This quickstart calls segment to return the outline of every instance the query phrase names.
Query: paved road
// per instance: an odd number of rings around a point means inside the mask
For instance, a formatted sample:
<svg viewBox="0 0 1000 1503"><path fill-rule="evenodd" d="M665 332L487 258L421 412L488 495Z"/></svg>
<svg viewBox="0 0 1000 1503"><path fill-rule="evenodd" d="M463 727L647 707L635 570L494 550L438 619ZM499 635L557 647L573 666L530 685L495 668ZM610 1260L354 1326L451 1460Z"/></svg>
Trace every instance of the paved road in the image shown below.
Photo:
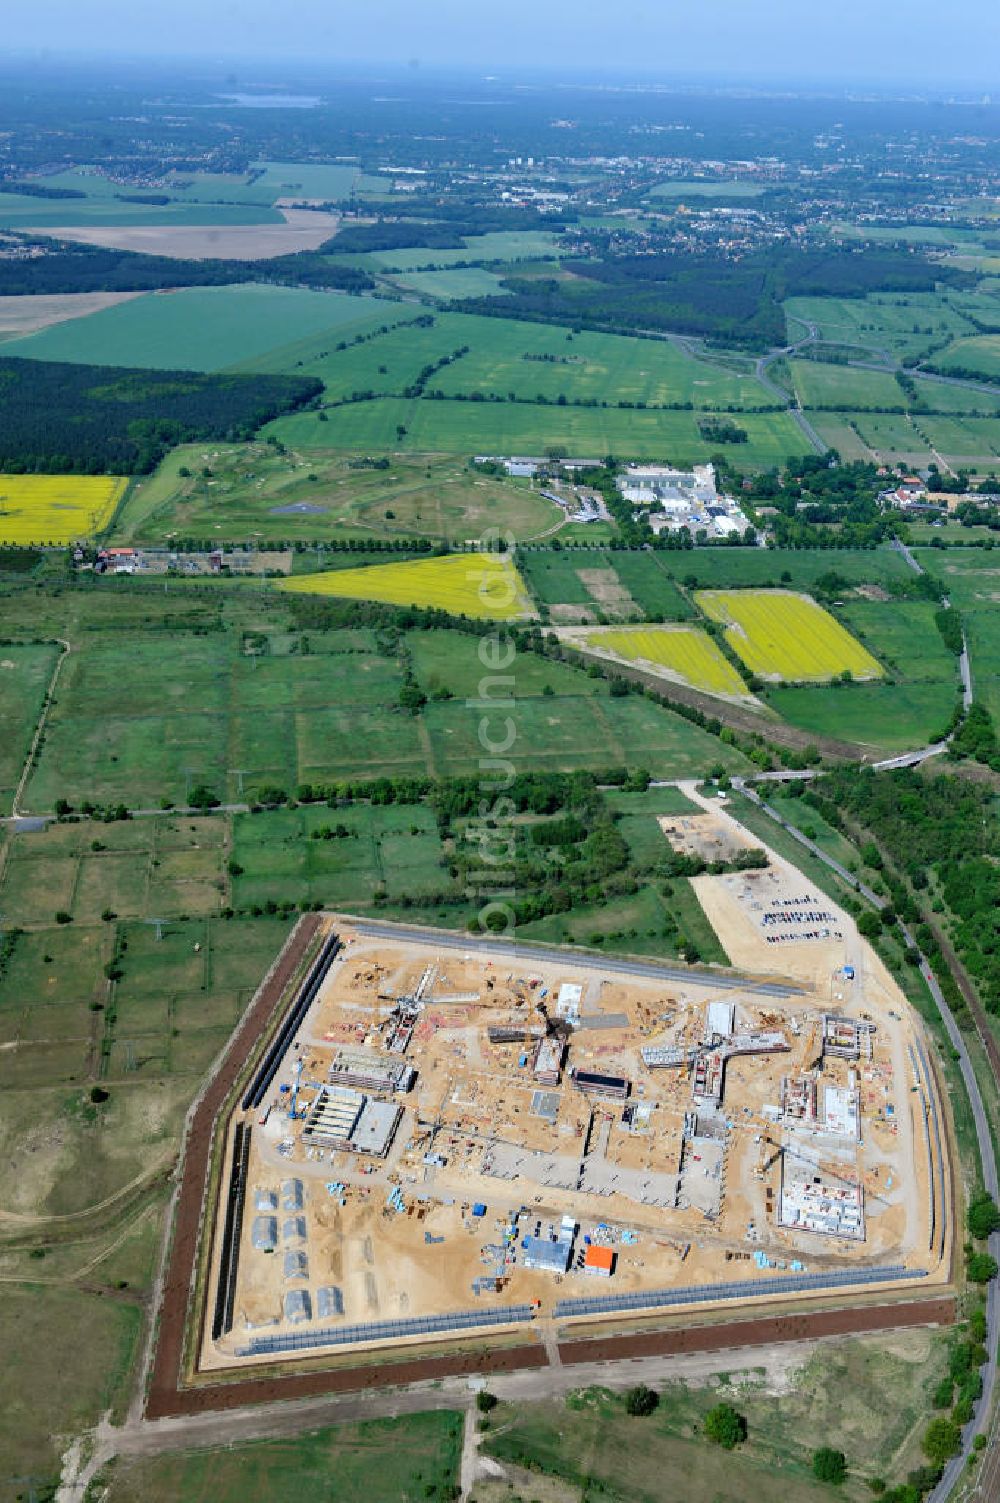
<svg viewBox="0 0 1000 1503"><path fill-rule="evenodd" d="M915 936L908 926L900 921L899 928L907 945L918 951L920 970L938 1009L957 1059L973 1114L985 1189L996 1199L1000 1200L1000 1178L985 1106L964 1039L940 986L925 956L919 950ZM973 1419L964 1431L962 1452L946 1466L941 1481L928 1497L928 1503L944 1503L964 1471L978 1432L988 1433L997 1373L998 1342L1000 1338L1000 1293L994 1280L987 1289L987 1363L983 1371L983 1392ZM784 829L878 908L884 907L886 901L777 813L742 779L734 779L734 785ZM1000 1232L989 1239L989 1250L1000 1262ZM990 1493L982 1492L982 1499L992 1499Z"/></svg>
<svg viewBox="0 0 1000 1503"><path fill-rule="evenodd" d="M574 951L519 942L515 944L429 928L347 917L350 928L358 934L376 938L411 939L437 947L493 956L512 962L540 961L567 966L573 963ZM797 985L762 981L757 977L693 967L671 967L660 964L587 953L580 956L580 964L601 971L621 973L654 980L685 984L694 983L721 990L749 990L763 995L782 998L800 995L803 989Z"/></svg>

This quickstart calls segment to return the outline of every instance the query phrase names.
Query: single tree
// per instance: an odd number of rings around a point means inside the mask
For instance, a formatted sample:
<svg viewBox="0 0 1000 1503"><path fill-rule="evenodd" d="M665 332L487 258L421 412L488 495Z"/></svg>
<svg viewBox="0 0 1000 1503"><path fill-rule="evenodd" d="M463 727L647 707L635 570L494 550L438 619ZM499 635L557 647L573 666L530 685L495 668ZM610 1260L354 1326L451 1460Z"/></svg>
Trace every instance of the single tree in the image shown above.
<svg viewBox="0 0 1000 1503"><path fill-rule="evenodd" d="M846 1458L844 1453L833 1448L824 1446L816 1450L813 1454L812 1463L814 1474L820 1481L835 1485L843 1484L847 1474Z"/></svg>
<svg viewBox="0 0 1000 1503"><path fill-rule="evenodd" d="M705 1433L714 1442L730 1450L745 1440L747 1435L747 1426L745 1418L729 1403L724 1402L717 1405L707 1413L705 1420Z"/></svg>

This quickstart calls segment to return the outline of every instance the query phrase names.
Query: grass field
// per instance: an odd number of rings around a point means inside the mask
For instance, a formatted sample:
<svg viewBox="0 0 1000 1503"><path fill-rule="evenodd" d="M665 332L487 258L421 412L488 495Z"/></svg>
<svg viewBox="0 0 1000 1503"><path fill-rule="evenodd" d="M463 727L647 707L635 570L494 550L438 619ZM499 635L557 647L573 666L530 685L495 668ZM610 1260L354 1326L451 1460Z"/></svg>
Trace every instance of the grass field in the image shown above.
<svg viewBox="0 0 1000 1503"><path fill-rule="evenodd" d="M455 544L478 536L499 522L516 538L529 538L549 531L563 519L561 510L525 484L473 473L466 462L453 455L395 456L389 469L354 468L342 453L321 450L280 455L270 446L256 443L218 446L188 445L173 449L154 474L137 482L114 531L117 541L163 543L176 536L193 535L223 541L422 536Z"/></svg>
<svg viewBox="0 0 1000 1503"><path fill-rule="evenodd" d="M933 549L920 549L917 555L924 567L933 572L944 584L956 607L961 611L969 642L970 660L975 696L984 703L996 721L1000 724L1000 553L994 549L950 549L945 554Z"/></svg>
<svg viewBox="0 0 1000 1503"><path fill-rule="evenodd" d="M611 453L664 458L682 466L708 460L718 447L701 437L696 413L683 411L624 410L506 402L426 401L389 398L360 402L326 413L302 412L277 420L264 431L297 448L331 447L356 452L536 453L558 443L572 452L598 456ZM802 453L806 441L786 411L739 414L739 425L748 432L748 443L740 445L739 463L752 468L770 467Z"/></svg>
<svg viewBox="0 0 1000 1503"><path fill-rule="evenodd" d="M483 267L456 267L437 270L410 271L394 275L391 279L394 284L418 295L446 301L470 298L503 296L508 294L498 274Z"/></svg>
<svg viewBox="0 0 1000 1503"><path fill-rule="evenodd" d="M894 582L908 580L911 576L905 562L898 553L886 546L867 550L808 550L741 548L696 548L679 555L668 555L663 566L690 588L785 587L809 591L818 579L832 571L847 581L847 587L863 584L878 584L891 591Z"/></svg>
<svg viewBox="0 0 1000 1503"><path fill-rule="evenodd" d="M745 683L708 634L695 626L650 627L610 628L588 633L583 640L586 646L631 664L667 671L692 687L713 694L745 696Z"/></svg>
<svg viewBox="0 0 1000 1503"><path fill-rule="evenodd" d="M659 184L651 190L650 197L666 199L705 198L756 198L765 192L764 185L742 180L673 179Z"/></svg>
<svg viewBox="0 0 1000 1503"><path fill-rule="evenodd" d="M378 304L344 294L256 284L192 288L175 292L150 294L5 344L3 354L36 359L134 367L212 371L254 361L269 352L307 338L347 338L385 321Z"/></svg>
<svg viewBox="0 0 1000 1503"><path fill-rule="evenodd" d="M770 680L822 682L846 671L858 678L880 677L883 671L878 662L830 615L809 598L786 591L752 591L724 592L700 591L695 600L708 617L725 625L728 642L754 674Z"/></svg>
<svg viewBox="0 0 1000 1503"><path fill-rule="evenodd" d="M211 1498L220 1503L266 1503L289 1490L300 1503L384 1503L414 1503L453 1498L462 1447L462 1414L443 1411L316 1430L288 1441L256 1441L218 1449L193 1450L125 1463L115 1470L107 1496L109 1503L168 1503Z"/></svg>
<svg viewBox="0 0 1000 1503"><path fill-rule="evenodd" d="M949 295L937 293L880 293L861 298L795 297L784 302L790 340L801 338L807 325L815 325L821 340L834 344L855 345L903 359L911 355L923 355L956 337L973 331L972 325Z"/></svg>
<svg viewBox="0 0 1000 1503"><path fill-rule="evenodd" d="M543 610L548 610L553 620L594 620L602 616L618 619L635 619L644 616L668 620L685 618L693 614L690 606L656 556L645 552L608 551L600 549L554 551L529 549L518 552L519 565L533 596Z"/></svg>
<svg viewBox="0 0 1000 1503"><path fill-rule="evenodd" d="M38 764L23 800L26 810L50 811L60 797L156 809L165 797L179 804L199 782L232 801L265 785L293 790L299 783L414 775L419 777L475 774L483 754L474 704L482 671L477 638L459 632L409 633L397 644L380 644L373 633L354 630L289 630L286 594L206 589L200 601L181 583L167 592L112 590L52 600L54 628L65 631L74 648L65 665ZM669 711L638 698L612 699L604 682L581 669L553 664L525 651L505 671L515 678L517 742L511 757L524 770L647 764L657 777L699 775L719 758L736 771L744 764L740 755ZM454 699L433 699L416 715L401 709L400 698L411 640L415 677L426 694L449 690ZM263 649L247 654L243 632L262 635ZM231 617L224 625L215 614L224 598ZM44 620L44 595L30 602Z"/></svg>
<svg viewBox="0 0 1000 1503"><path fill-rule="evenodd" d="M336 257L375 274L382 272L410 272L430 268L448 268L458 262L480 261L489 264L515 263L530 260L534 262L555 256L558 238L549 232L526 230L522 231L495 232L465 237L463 246L451 249L419 247L354 254Z"/></svg>
<svg viewBox="0 0 1000 1503"><path fill-rule="evenodd" d="M40 711L55 665L58 649L54 644L0 646L0 724L4 728L0 740L0 815L11 813L13 795L29 751Z"/></svg>
<svg viewBox="0 0 1000 1503"><path fill-rule="evenodd" d="M953 340L946 348L935 356L935 363L945 369L965 368L992 377L1000 376L1000 335L987 334L964 337Z"/></svg>
<svg viewBox="0 0 1000 1503"><path fill-rule="evenodd" d="M680 1497L687 1503L746 1503L747 1498L780 1496L789 1503L820 1503L832 1493L812 1476L811 1453L820 1442L845 1451L850 1478L838 1492L851 1503L871 1496L865 1478L877 1475L896 1482L921 1461L916 1433L947 1360L942 1336L915 1331L877 1339L845 1341L826 1347L789 1373L778 1399L764 1369L733 1367L720 1354L717 1375L702 1386L665 1385L657 1413L641 1421L626 1416L623 1398L601 1389L584 1390L559 1401L499 1407L483 1449L500 1460L565 1479L575 1489L558 1497L576 1501L605 1494L637 1503ZM702 1429L706 1412L722 1398L733 1404L747 1418L748 1438L735 1457L706 1441Z"/></svg>
<svg viewBox="0 0 1000 1503"><path fill-rule="evenodd" d="M880 462L922 465L930 463L936 449L951 465L994 466L1000 453L1000 419L915 413L911 415L856 411L838 418L839 425L852 424L868 451L864 458L877 458ZM817 420L822 434L845 454L822 413Z"/></svg>
<svg viewBox="0 0 1000 1503"><path fill-rule="evenodd" d="M470 553L370 567L362 570L346 570L302 576L284 581L282 589L445 610L453 614L500 621L519 619L530 610L523 582L510 558L496 554Z"/></svg>
<svg viewBox="0 0 1000 1503"><path fill-rule="evenodd" d="M66 228L101 226L248 226L284 223L281 214L269 206L250 203L218 203L180 202L157 205L142 204L109 198L100 198L45 200L30 195L0 194L0 228L16 230Z"/></svg>
<svg viewBox="0 0 1000 1503"><path fill-rule="evenodd" d="M667 341L588 332L573 333L554 326L454 315L447 325L460 344L468 344L470 353L432 378L431 386L447 395L478 393L505 397L512 391L528 402L540 397L554 403L562 393L570 401L671 403L689 401L701 409L734 405L741 408L759 407L770 401L748 366L745 374L715 363L695 359Z"/></svg>
<svg viewBox="0 0 1000 1503"><path fill-rule="evenodd" d="M0 474L0 544L28 545L32 544L61 545L95 536L107 526L113 515L127 483L123 478L101 476L55 475L18 475Z"/></svg>
<svg viewBox="0 0 1000 1503"><path fill-rule="evenodd" d="M906 396L892 374L809 360L791 360L789 364L795 393L800 405L806 408L820 408L832 406L851 407L858 410L888 408L908 405Z"/></svg>

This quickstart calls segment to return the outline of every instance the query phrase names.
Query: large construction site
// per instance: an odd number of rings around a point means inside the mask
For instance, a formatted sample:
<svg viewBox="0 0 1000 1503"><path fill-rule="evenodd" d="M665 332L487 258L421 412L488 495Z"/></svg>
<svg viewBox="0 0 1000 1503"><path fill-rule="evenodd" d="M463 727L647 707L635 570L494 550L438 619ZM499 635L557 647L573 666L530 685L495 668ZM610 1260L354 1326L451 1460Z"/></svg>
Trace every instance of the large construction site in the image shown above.
<svg viewBox="0 0 1000 1503"><path fill-rule="evenodd" d="M919 1021L848 915L770 852L768 867L695 879L697 894L734 964L728 973L473 942L462 936L326 916L317 951L224 1123L197 1368L210 1370L543 1324L624 1323L655 1312L856 1290L926 1288L948 1278L950 1185L946 1124ZM703 801L699 814L661 820L665 842L725 860L751 841L723 809Z"/></svg>

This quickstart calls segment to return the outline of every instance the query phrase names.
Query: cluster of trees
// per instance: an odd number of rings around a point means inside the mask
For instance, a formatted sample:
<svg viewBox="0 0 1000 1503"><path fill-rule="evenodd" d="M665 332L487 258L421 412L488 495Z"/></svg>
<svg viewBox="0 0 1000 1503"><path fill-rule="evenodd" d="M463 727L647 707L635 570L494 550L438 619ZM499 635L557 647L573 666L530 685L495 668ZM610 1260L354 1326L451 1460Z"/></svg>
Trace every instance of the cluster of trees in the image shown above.
<svg viewBox="0 0 1000 1503"><path fill-rule="evenodd" d="M998 845L997 818L991 791L955 777L926 778L911 768L881 774L846 766L825 776L803 796L827 818L842 828L845 816L857 826L871 833L905 882L901 891L892 891L893 907L912 920L919 920L930 873L936 877L941 895L932 906L949 910L955 920L951 938L963 966L978 987L985 1008L1000 1014L1000 955L996 943L996 915L1000 907L1000 872L993 857ZM939 948L929 923L919 922L916 936L925 953L933 957ZM961 1012L964 1005L958 996L955 1009Z"/></svg>
<svg viewBox="0 0 1000 1503"><path fill-rule="evenodd" d="M4 411L0 432L0 471L15 473L149 473L173 445L194 440L238 441L250 439L263 424L316 398L323 386L314 378L273 375L238 376L92 366L9 358L0 360L0 402Z"/></svg>
<svg viewBox="0 0 1000 1503"><path fill-rule="evenodd" d="M502 295L464 301L462 307L503 317L520 317L623 332L645 329L660 329L705 336L726 344L757 350L785 342L784 299L798 295L862 297L873 291L932 291L942 272L916 251L867 245L827 250L770 247L735 260L721 252L696 254L674 250L614 255L609 251L597 259L573 261L574 279L507 277ZM963 273L951 273L952 279L963 280Z"/></svg>

